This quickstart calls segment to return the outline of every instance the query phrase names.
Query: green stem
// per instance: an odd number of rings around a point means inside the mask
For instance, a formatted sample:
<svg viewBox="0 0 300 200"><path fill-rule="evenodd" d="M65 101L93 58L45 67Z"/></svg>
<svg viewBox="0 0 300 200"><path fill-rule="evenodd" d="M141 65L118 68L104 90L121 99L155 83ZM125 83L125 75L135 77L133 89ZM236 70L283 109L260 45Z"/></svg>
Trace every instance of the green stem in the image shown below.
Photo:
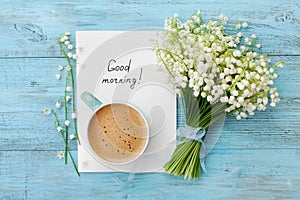
<svg viewBox="0 0 300 200"><path fill-rule="evenodd" d="M187 176L189 180L193 177L195 177L192 175L201 171L200 166L199 168L195 168L197 160L199 163L200 159L199 161L200 153L200 149L201 143L197 141L193 141L193 143L195 143L193 150L191 154L192 154L192 158L190 162L187 164L189 164L187 168L187 172L185 174L184 178L187 178Z"/></svg>
<svg viewBox="0 0 300 200"><path fill-rule="evenodd" d="M158 51L163 51L167 52L170 56L175 56L179 58L186 67L187 67L189 66L185 63L183 58L182 58L177 54L167 49L159 48Z"/></svg>
<svg viewBox="0 0 300 200"><path fill-rule="evenodd" d="M75 83L74 79L73 66L71 64L70 59L71 58L67 57L67 61L69 65L71 68L70 72L71 76L72 92L72 112L75 113L76 113L75 104ZM77 125L77 121L75 117L73 120L74 124L75 132L75 134L77 138L79 145L81 144L80 139L78 135Z"/></svg>
<svg viewBox="0 0 300 200"><path fill-rule="evenodd" d="M167 65L162 58L160 54L159 55L159 56L163 64L167 70L169 74L172 78L176 78L174 76L169 69Z"/></svg>
<svg viewBox="0 0 300 200"><path fill-rule="evenodd" d="M72 155L71 152L70 148L68 148L69 155L71 159L73 165L75 169L78 176L80 176L80 174L77 167Z"/></svg>
<svg viewBox="0 0 300 200"><path fill-rule="evenodd" d="M80 173L79 172L76 164L71 153L71 150L68 146L67 150L72 161L72 163L75 169L77 174L78 174L79 177L80 175ZM55 122L57 126L60 126L60 123L58 119L57 115L53 109L51 111L55 118ZM66 141L65 137L63 133L63 131L60 131L62 138L64 142L65 144L66 142Z"/></svg>
<svg viewBox="0 0 300 200"><path fill-rule="evenodd" d="M201 146L200 142L192 140L183 143L177 146L177 147L173 154L172 158L169 162L164 165L164 167L167 173L178 176L184 176L185 180L186 178L190 179L199 178L200 174L200 146Z"/></svg>
<svg viewBox="0 0 300 200"><path fill-rule="evenodd" d="M74 75L72 70L72 66L71 68L71 72L70 70L71 77L72 87L72 112L75 113L76 113L75 104L75 90ZM75 118L74 117L73 122L74 122L75 134L77 138L79 145L81 145L80 139L78 135L77 124L77 119ZM69 60L68 63L70 63Z"/></svg>
<svg viewBox="0 0 300 200"><path fill-rule="evenodd" d="M183 160L183 162L184 162L180 173L183 174L184 174L184 172L186 168L191 161L192 164L193 156L193 152L195 148L196 143L194 142L191 143L193 144L189 146L191 147L190 149L192 153L188 154L187 155L186 159Z"/></svg>
<svg viewBox="0 0 300 200"><path fill-rule="evenodd" d="M65 115L65 121L68 120L68 111L67 107L66 92L67 94L66 88L68 85L68 74L66 77L66 86L64 92L64 99ZM65 127L66 131L65 129L65 164L67 164L67 157L68 141L68 128L70 127L66 126Z"/></svg>
<svg viewBox="0 0 300 200"><path fill-rule="evenodd" d="M224 110L225 104L221 104L219 105L218 105L214 107L212 107L212 110L202 118L199 122L199 123L203 128L207 128L209 127L204 127L206 123L207 124L210 121L212 117L216 117L218 113L222 112L222 111L226 112Z"/></svg>
<svg viewBox="0 0 300 200"><path fill-rule="evenodd" d="M66 52L64 48L63 47L62 43L60 41L60 37L58 37L58 42L60 49L61 53L63 54L67 61L67 62L71 69L69 73L71 74L72 93L72 112L75 113L76 113L75 104L75 81L73 69L73 66L69 57L68 57ZM77 120L75 117L73 120L74 124L75 134L77 138L79 145L81 145L80 139L78 133L77 124Z"/></svg>
<svg viewBox="0 0 300 200"><path fill-rule="evenodd" d="M188 87L184 88L181 88L182 102L186 118L186 124L194 128L201 127L207 129L211 125L225 116L225 111L226 103L216 103L213 105L204 98L200 96L196 97L193 96L193 89ZM164 165L165 171L170 174L178 176L184 176L185 179L192 179L199 178L201 173L200 158L200 154L201 142L193 140L189 140L184 142L177 146L174 152L170 161Z"/></svg>

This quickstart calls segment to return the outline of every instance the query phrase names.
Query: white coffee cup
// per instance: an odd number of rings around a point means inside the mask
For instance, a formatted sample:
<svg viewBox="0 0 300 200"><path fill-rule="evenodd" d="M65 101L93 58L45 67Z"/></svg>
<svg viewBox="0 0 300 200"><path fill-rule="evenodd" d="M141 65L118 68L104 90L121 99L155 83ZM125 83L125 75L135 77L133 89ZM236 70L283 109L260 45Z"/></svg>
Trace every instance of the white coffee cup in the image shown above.
<svg viewBox="0 0 300 200"><path fill-rule="evenodd" d="M88 151L97 161L111 165L125 165L133 162L142 155L147 147L149 140L149 126L145 117L139 109L132 105L122 102L113 102L105 104L98 100L95 96L90 93L85 91L80 96L84 103L93 110L93 115L90 117L86 132L88 140L85 145ZM111 109L111 114L109 119L104 118L104 113L110 113L109 109ZM116 112L121 112L119 110L126 111L122 113L122 118L114 114ZM133 132L129 132L129 128L125 130L126 125L131 125ZM139 129L142 132L143 136L137 136ZM139 127L133 120L133 117L139 123ZM127 123L125 120L126 117Z"/></svg>

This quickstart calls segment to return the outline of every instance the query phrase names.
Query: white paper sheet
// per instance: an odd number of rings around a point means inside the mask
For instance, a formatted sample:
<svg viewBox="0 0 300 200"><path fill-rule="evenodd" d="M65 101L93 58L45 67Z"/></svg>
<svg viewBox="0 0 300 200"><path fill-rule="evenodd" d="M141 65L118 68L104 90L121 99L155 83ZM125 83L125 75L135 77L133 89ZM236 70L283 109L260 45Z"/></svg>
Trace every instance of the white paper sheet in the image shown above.
<svg viewBox="0 0 300 200"><path fill-rule="evenodd" d="M159 172L163 171L163 166L170 158L176 144L176 97L164 71L159 71L157 64L156 57L153 51L153 42L150 40L156 38L156 31L133 31L129 32L111 31L80 31L76 33L76 42L78 59L77 62L77 99L78 131L82 144L78 146L78 166L80 172L111 172L115 171L136 172ZM80 99L80 95L85 91L90 92L103 103L109 103L113 101L118 101L127 102L136 107L145 115L149 124L150 132L150 137L148 146L143 155L131 164L117 166L106 164L95 159L90 153L88 146L88 141L87 130L89 121L94 112ZM110 71L117 66L129 66L130 62L130 67L129 71ZM127 83L116 83L115 79L120 82L120 79L131 79Z"/></svg>

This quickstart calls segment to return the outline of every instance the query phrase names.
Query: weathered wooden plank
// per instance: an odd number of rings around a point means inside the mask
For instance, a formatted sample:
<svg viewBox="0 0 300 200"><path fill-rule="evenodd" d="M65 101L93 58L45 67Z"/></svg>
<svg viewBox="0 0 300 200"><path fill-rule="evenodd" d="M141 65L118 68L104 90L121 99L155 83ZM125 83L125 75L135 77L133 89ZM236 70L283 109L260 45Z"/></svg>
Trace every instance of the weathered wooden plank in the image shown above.
<svg viewBox="0 0 300 200"><path fill-rule="evenodd" d="M1 2L0 23L0 38L7 38L1 41L0 50L0 57L56 57L61 55L56 47L56 38L59 33L70 30L73 34L76 30L129 30L148 27L157 27L162 28L164 19L171 16L176 12L180 13L183 19L187 19L191 13L199 9L202 10L204 19L215 19L222 13L230 18L229 24L235 23L235 21L249 21L251 27L246 30L246 34L255 33L259 35L259 40L263 45L263 51L272 54L278 54L282 55L291 54L295 54L299 55L300 49L300 40L299 36L300 26L299 21L300 13L299 2L296 0L284 1L274 0L254 0L250 3L246 3L242 0L235 0L212 2L208 0L202 1L193 0L188 3L184 1L159 1L155 0L147 1L112 1L108 0L87 2L82 0L72 2L66 1L32 1L6 0Z"/></svg>
<svg viewBox="0 0 300 200"><path fill-rule="evenodd" d="M194 181L187 181L161 173L152 173L136 174L132 182L126 186L121 186L117 185L113 178L113 175L118 176L120 180L125 181L128 177L128 173L82 173L82 177L78 178L71 165L63 166L63 160L58 160L56 151L0 151L0 199L100 199L187 199L200 197L204 199L271 199L296 199L300 194L300 179L298 166L300 165L300 154L299 149L294 149L290 150L256 150L250 151L238 150L234 151L218 150L214 150L207 159L207 165L210 175L203 174L200 180Z"/></svg>
<svg viewBox="0 0 300 200"><path fill-rule="evenodd" d="M55 74L60 72L56 69L59 64L65 64L65 60L62 58L30 58L18 59L14 59L0 59L1 76L0 83L0 87L2 94L8 95L7 98L3 98L2 103L7 102L12 103L12 101L18 101L20 98L8 98L12 95L22 95L22 100L32 102L32 95L46 95L47 97L53 95L54 100L56 95L62 90L63 80L57 81L55 79ZM282 69L279 69L279 78L276 80L281 96L297 103L297 100L300 96L298 90L300 82L298 75L300 71L298 64L300 60L299 56L294 57L292 56L286 56L284 57L272 57L274 61L282 60L286 62L286 67ZM2 108L4 110L9 108L9 110L18 109L18 105L11 107L5 104ZM17 105L17 102L13 103Z"/></svg>
<svg viewBox="0 0 300 200"><path fill-rule="evenodd" d="M58 150L63 148L63 144L55 129L52 116L44 116L41 112L47 107L55 107L55 102L62 94L64 87L63 80L57 81L54 73L58 73L57 66L62 63L64 63L64 59L48 58L28 58L26 59L0 59L1 78L0 83L1 94L0 103L0 150ZM279 88L282 98L282 100L276 108L271 108L266 112L258 112L255 116L245 120L237 121L232 117L228 117L219 142L215 148L218 149L242 149L265 148L295 148L299 147L300 139L300 104L300 95L299 91L300 85L300 69L298 65L300 62L300 57L295 57L288 56L284 57L274 57L274 59L280 59L286 61L286 67L280 70L280 75L276 83ZM76 149L75 141L73 141L72 148Z"/></svg>
<svg viewBox="0 0 300 200"><path fill-rule="evenodd" d="M46 95L50 96L58 93L62 90L63 80L55 81L55 74L60 73L57 69L58 65L66 65L64 58L25 58L21 59L15 58L13 59L0 59L1 78L0 79L0 87L2 94L9 95L22 95L23 99L31 101L30 97L33 95ZM300 84L300 80L299 76L300 70L299 66L300 60L300 56L272 56L271 59L275 62L282 60L287 63L283 69L279 68L278 71L279 76L276 81L276 86L280 91L281 96L297 103L297 99L300 98L299 88ZM8 98L3 98L1 101L6 102ZM17 107L11 107L9 110L17 108L18 106ZM0 109L5 109L5 105ZM8 99L11 100L18 100L17 98L15 99Z"/></svg>

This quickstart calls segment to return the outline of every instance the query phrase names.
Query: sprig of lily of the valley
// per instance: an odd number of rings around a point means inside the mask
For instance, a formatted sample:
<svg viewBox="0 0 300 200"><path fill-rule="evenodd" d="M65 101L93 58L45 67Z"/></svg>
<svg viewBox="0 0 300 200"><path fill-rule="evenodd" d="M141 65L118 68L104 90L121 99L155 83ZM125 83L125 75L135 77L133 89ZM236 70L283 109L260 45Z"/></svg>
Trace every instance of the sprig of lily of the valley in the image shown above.
<svg viewBox="0 0 300 200"><path fill-rule="evenodd" d="M73 53L74 47L70 40L70 32L66 32L59 35L57 39L60 51L66 60L66 66L60 65L58 68L59 73L56 74L56 79L61 81L62 77L62 73L65 72L65 86L63 96L59 97L55 104L56 109L45 109L44 114L48 116L51 112L55 119L55 126L57 130L61 135L65 145L64 151L59 152L58 155L59 158L64 158L64 163L67 164L68 160L68 154L70 158L78 176L80 176L76 163L73 158L71 150L69 146L69 139L72 140L77 138L78 144L80 144L80 138L78 137L77 122L77 117L75 103L75 87L74 68L76 64L77 54ZM57 113L59 110L63 112L64 120L59 120ZM72 128L70 125L73 123ZM74 131L74 133L70 132Z"/></svg>

